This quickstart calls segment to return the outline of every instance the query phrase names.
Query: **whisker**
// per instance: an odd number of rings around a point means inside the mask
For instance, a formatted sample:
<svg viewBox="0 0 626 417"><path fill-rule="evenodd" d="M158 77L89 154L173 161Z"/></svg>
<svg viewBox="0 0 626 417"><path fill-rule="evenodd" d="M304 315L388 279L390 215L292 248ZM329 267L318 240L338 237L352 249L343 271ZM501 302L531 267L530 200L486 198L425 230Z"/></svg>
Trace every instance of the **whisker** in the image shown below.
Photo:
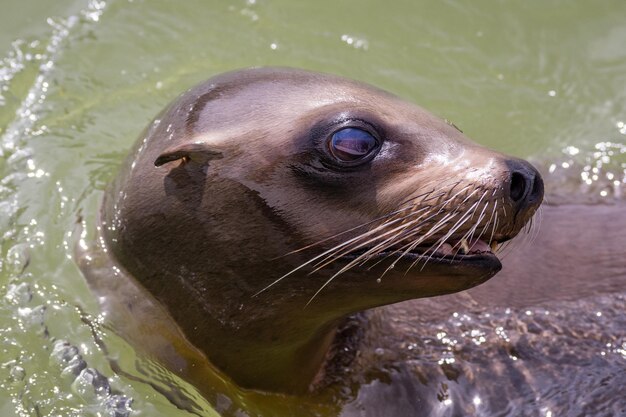
<svg viewBox="0 0 626 417"><path fill-rule="evenodd" d="M451 214L450 213L431 228L426 235L423 236L419 239L404 246L388 255L371 266L370 269L377 265L381 262L405 248L404 252L384 271L380 278L385 275L388 271L394 267L396 262L420 244L438 231L452 216L456 215L456 211ZM446 205L462 192L470 187L466 186L445 201L437 214L439 214L445 205ZM405 275L414 266L415 262L405 271ZM476 190L468 196L462 201L464 202L471 197ZM404 236L400 240L404 240L408 237ZM421 257L416 260L419 261Z"/></svg>
<svg viewBox="0 0 626 417"><path fill-rule="evenodd" d="M323 289L327 286L338 276L346 271L350 269L355 265L357 264L360 257L359 257L349 263L342 268L327 280L315 293L309 300L306 305L307 306L312 302Z"/></svg>
<svg viewBox="0 0 626 417"><path fill-rule="evenodd" d="M487 230L491 220L491 217L485 224L482 228L481 231L475 239L474 238L473 234L469 237L468 242L472 242L473 241L475 242L480 240L485 233L486 229ZM479 220L477 222L476 227L478 227L484 217L481 213L481 216L479 216ZM488 202L485 208L489 206L489 202ZM490 245L490 241L487 242L487 244ZM496 203L494 201L494 207Z"/></svg>
<svg viewBox="0 0 626 417"><path fill-rule="evenodd" d="M400 206L404 206L406 204L413 202L417 199L433 193L436 189L437 188L433 188L432 190L410 198L406 200L399 204ZM446 194L446 191L441 191L433 197L434 196L430 196L427 198L422 199L421 202L425 202L444 195Z"/></svg>
<svg viewBox="0 0 626 417"><path fill-rule="evenodd" d="M532 218L530 219L529 224L530 224L528 233L529 237L528 245L533 245L539 235L540 229L540 225L542 217L542 208L540 207Z"/></svg>
<svg viewBox="0 0 626 417"><path fill-rule="evenodd" d="M369 231L361 235L362 238L375 233L380 229L388 227L389 225L416 215L425 210L430 209L434 209L438 207L437 205L433 206L428 206L416 211L410 213L405 216L401 217L390 222L384 223ZM366 245L367 244L378 239L373 239L369 241L351 248L336 256L333 254L328 255L328 257L322 260L315 265L316 267L322 264L327 265L326 260L343 256ZM405 223L393 230L384 233L383 235L379 235L378 238L382 238L390 233L400 229L407 228L419 220L419 218L407 223ZM442 208L448 201L439 204L439 209L437 213L441 212ZM439 195L443 195L445 193L439 193ZM423 221L429 220L427 218ZM428 194L427 192L422 195ZM414 199L410 199L409 201Z"/></svg>
<svg viewBox="0 0 626 417"><path fill-rule="evenodd" d="M479 215L478 219L474 225L470 230L463 238L467 240L470 244L474 239L473 238L475 232L482 221L483 220L485 211L489 205L488 201L483 208L480 215ZM488 192L485 192L479 201L480 201L484 198L487 193Z"/></svg>
<svg viewBox="0 0 626 417"><path fill-rule="evenodd" d="M397 227L375 236L375 237L364 242L360 242L356 243L356 246L346 249L340 253L332 253L314 265L315 270L310 273L313 273L337 259L363 247L366 247L369 243L375 242L388 235L400 230L410 227L412 223L419 221L420 218L412 220L408 223L404 223ZM383 229L394 223L405 219L418 213L416 212L398 219L394 219L393 221L383 224L357 237L358 238L362 238L378 232L378 230ZM428 207L418 210L418 212L425 211ZM394 239L393 235L390 239Z"/></svg>
<svg viewBox="0 0 626 417"><path fill-rule="evenodd" d="M329 259L333 257L336 258L333 254L342 248L361 240L365 237L378 232L381 228L385 228L392 224L412 216L414 216L420 212L429 208L430 207L424 207L424 208L400 218L384 223L369 231L341 243L327 250L303 263L277 279L263 288L253 295L253 297L258 295L270 288L297 271L321 259L322 263L326 262L321 258ZM381 216L382 219L388 218L404 210L412 208L413 207L406 207L395 211L389 215ZM356 246L345 253L348 253L363 246L359 242ZM430 195L434 190L421 194L422 195ZM367 223L370 224L380 220L380 218ZM372 240L377 240L385 236L378 236ZM304 248L290 252L292 253L303 250ZM420 196L415 197L406 201L411 201ZM307 247L315 246L317 244L312 244ZM402 225L398 228L408 227ZM358 226L352 230L358 229L360 227ZM325 241L333 237L324 239ZM445 193L440 193L441 195L445 195ZM341 232L339 235L343 234L345 232ZM350 231L345 231L346 233Z"/></svg>
<svg viewBox="0 0 626 417"><path fill-rule="evenodd" d="M414 260L407 270L405 271L405 275L430 251L432 250L432 252L422 267L423 269L432 256L445 242L458 227L465 223L464 218L467 214L466 211L466 215L462 216L446 235L442 238L441 238L436 242L420 256ZM478 189L473 190L459 205L461 205L474 195ZM461 191L457 192L454 196L447 200L451 201L468 187L464 187ZM425 238L422 238L422 242L426 238L431 236L435 233L434 226L429 233ZM476 207L480 201L476 203L471 207ZM412 250L416 245L412 246L414 247L409 247L408 250ZM440 227L438 227L437 230L446 223L441 223ZM408 252L406 251L404 252L402 256ZM389 269L384 272L386 273Z"/></svg>
<svg viewBox="0 0 626 417"><path fill-rule="evenodd" d="M428 252L432 252L430 254L420 269L422 270L430 260L434 254L443 244L447 240L462 226L473 216L476 210L482 199L482 197L472 205L456 223L456 224L451 227L447 234L438 240L432 247L419 257L410 265L409 270L415 266ZM434 250L430 249L434 248Z"/></svg>
<svg viewBox="0 0 626 417"><path fill-rule="evenodd" d="M360 235L356 237L342 243L332 248L327 250L321 254L316 256L290 271L277 279L253 295L255 297L270 288L290 275L321 258L334 251L338 248L349 244L353 241L357 240L361 238Z"/></svg>
<svg viewBox="0 0 626 417"><path fill-rule="evenodd" d="M492 223L493 218L494 220L494 215L496 215L497 205L497 200L492 201L494 204L493 209L491 215L489 219L486 223L480 236L482 236L486 231ZM493 231L496 229L492 229L492 233L488 241L487 240L487 244L491 244L493 237Z"/></svg>
<svg viewBox="0 0 626 417"><path fill-rule="evenodd" d="M378 253L391 246L396 242L406 239L407 235L397 234L382 242L373 248L369 249L366 253L360 255L341 269L338 274L342 273L356 265L365 263L372 254ZM413 228L411 232L415 233L415 230L422 226L427 221L439 215L445 206L457 196L470 187L466 186L438 206L439 210L434 214L421 221L418 225ZM365 246L373 240L357 245L357 246L346 253L336 256L332 256L336 259L350 252ZM434 225L425 236L421 238L420 242L428 238L433 233ZM334 260L329 256L325 264L316 269L316 271L332 262ZM370 269L391 255L396 251L387 256L370 267ZM466 201L476 191L474 191L463 201ZM398 228L392 230L395 231L407 228L398 227ZM385 235L387 235L391 232L386 232ZM390 265L395 265L395 262ZM412 225L410 222L408 225Z"/></svg>
<svg viewBox="0 0 626 417"><path fill-rule="evenodd" d="M380 279L390 270L394 268L397 261L399 260L412 250L419 246L419 244L426 240L435 233L442 227L443 227L451 217L455 216L458 212L449 213L436 224L430 228L427 234L423 236L418 239L406 244L383 258L370 267L370 269L376 266L376 265L401 251L403 253L399 255L394 262L387 267L385 271L381 274ZM408 239L406 237L400 240Z"/></svg>
<svg viewBox="0 0 626 417"><path fill-rule="evenodd" d="M372 224L388 218L403 211L409 210L413 207L410 206L408 207L404 207L384 215L362 224L343 231L333 235L325 238L321 240L298 249L294 250L273 259L277 259L288 256L292 254L297 253L318 245L345 234L361 228L366 227ZM429 193L425 193L420 195L425 195Z"/></svg>
<svg viewBox="0 0 626 417"><path fill-rule="evenodd" d="M412 250L416 247L423 241L429 237L433 234L439 231L446 223L441 223L437 228L433 228L433 233L425 237L418 242L416 242L403 253L402 256L403 256L411 250ZM417 264L434 245L431 245L431 248L426 249L420 256L416 258L406 270L404 275L406 276L410 270L411 269ZM458 214L460 212L455 212L454 215ZM436 242L435 245L437 244Z"/></svg>
<svg viewBox="0 0 626 417"><path fill-rule="evenodd" d="M353 260L346 265L342 269L339 273L341 273L353 267L358 264L364 264L372 254L380 253L398 241L398 233L390 237L376 246L370 249ZM418 229L422 226L433 217L437 215L436 213L419 222L417 226L410 230ZM373 266L377 265L380 261L379 261L369 268L370 270ZM387 235L392 231L384 233ZM362 246L367 246L367 242Z"/></svg>
<svg viewBox="0 0 626 417"><path fill-rule="evenodd" d="M488 244L492 243L501 220L500 216L507 217L507 207L503 197L496 197L501 189L486 190L468 185L456 189L463 181L456 181L453 185L448 184L446 191L437 191L437 186L405 200L398 209L305 246L287 253L281 257L307 250L354 232L367 228L355 236L337 244L301 264L272 282L256 293L254 297L267 290L289 276L308 266L312 266L311 275L354 252L354 257L324 282L307 302L307 306L337 277L358 265L363 266L376 259L368 268L370 270L384 261L395 257L382 273L380 279L395 266L398 261L430 239L436 239L427 249L418 251L419 254L404 273L408 273L414 266L424 260L421 270L429 263L435 254L457 233L462 237L451 246L453 253L452 262L459 253L465 242L474 242L481 239L491 228ZM522 227L524 244L533 241L538 237L538 226L541 221L542 213L541 207L535 215ZM508 240L496 250L502 258L507 255L511 247ZM463 207L475 197L479 198L461 211L457 207ZM431 205L423 206L427 201L436 201ZM448 207L451 203L455 203L452 210ZM444 234L438 238L433 237L440 233Z"/></svg>
<svg viewBox="0 0 626 417"><path fill-rule="evenodd" d="M492 242L494 237L496 228L497 228L498 222L498 214L496 210L495 213L495 218L492 229L491 235L489 241L490 242ZM494 205L494 210L496 209L497 205L497 203L495 207Z"/></svg>
<svg viewBox="0 0 626 417"><path fill-rule="evenodd" d="M451 235L453 233L459 228L473 217L478 207L482 201L486 194L484 192L480 199L473 204L467 212L464 220L462 224L457 226L453 229L451 229L451 233L449 233L445 240L448 240ZM461 248L462 241L467 238L467 233L453 245L452 246L452 250L458 246L458 248L453 255L452 262L456 257ZM433 252L422 268L424 267L430 258L435 253ZM472 231L472 229L469 230Z"/></svg>
<svg viewBox="0 0 626 417"><path fill-rule="evenodd" d="M504 259L511 253L511 249L515 246L511 244L512 240L508 241L503 243L500 250L498 251L500 256L501 261L502 260Z"/></svg>
<svg viewBox="0 0 626 417"><path fill-rule="evenodd" d="M395 231L408 228L419 221L417 225L410 230L409 235L410 237L417 229L425 224L429 220L439 215L445 206L457 195L469 187L470 186L466 186L451 198L438 205L440 206L427 207L404 217L406 218L412 216L425 209L433 209L438 208L437 212L420 221L422 216L387 232L380 237L386 236ZM360 255L350 263L350 267L360 263L361 264L365 263L371 255L377 253L394 244L397 241L406 239L407 235L401 233L392 236L391 238L387 239L365 253ZM350 252L365 246L377 239L373 239L369 241L359 245L334 257L336 259ZM330 259L330 262L326 262L324 266L331 262L333 255L329 255L326 259ZM375 264L372 267L378 264L380 261Z"/></svg>

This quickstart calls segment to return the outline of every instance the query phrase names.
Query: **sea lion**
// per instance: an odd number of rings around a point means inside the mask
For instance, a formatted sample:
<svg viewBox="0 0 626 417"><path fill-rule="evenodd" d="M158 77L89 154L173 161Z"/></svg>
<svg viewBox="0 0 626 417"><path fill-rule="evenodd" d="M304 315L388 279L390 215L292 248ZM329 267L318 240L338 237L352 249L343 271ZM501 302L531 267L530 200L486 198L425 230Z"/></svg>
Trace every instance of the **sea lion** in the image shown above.
<svg viewBox="0 0 626 417"><path fill-rule="evenodd" d="M97 285L112 288L124 281L136 281L138 290L146 292L188 339L219 371L242 387L273 392L304 393L323 378L324 366L339 324L352 313L405 300L452 293L478 285L495 275L502 266L495 253L498 245L513 238L528 223L543 199L543 184L540 174L527 162L492 151L471 142L458 128L421 108L377 88L335 76L285 68L257 68L221 74L185 92L157 117L140 139L105 196L100 215L101 250L108 262L82 261L83 272ZM192 372L187 362L176 369L182 375ZM112 264L115 278L104 279Z"/></svg>

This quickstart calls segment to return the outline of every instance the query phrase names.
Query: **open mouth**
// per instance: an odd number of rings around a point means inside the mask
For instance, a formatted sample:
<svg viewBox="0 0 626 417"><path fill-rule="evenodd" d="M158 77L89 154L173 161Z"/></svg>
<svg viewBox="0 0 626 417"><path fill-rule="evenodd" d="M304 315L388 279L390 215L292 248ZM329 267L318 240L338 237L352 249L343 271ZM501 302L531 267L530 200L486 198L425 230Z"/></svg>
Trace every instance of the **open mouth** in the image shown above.
<svg viewBox="0 0 626 417"><path fill-rule="evenodd" d="M493 241L489 244L483 240L477 239L470 241L463 239L455 245L445 242L435 250L428 248L421 250L418 247L418 252L429 254L433 257L444 258L463 258L475 256L494 256L498 249L500 243Z"/></svg>
<svg viewBox="0 0 626 417"><path fill-rule="evenodd" d="M493 240L489 243L480 239L466 240L468 239L462 239L454 243L445 242L441 244L418 246L409 250L405 248L389 248L368 257L380 259L389 258L398 261L408 261L412 263L442 263L453 264L474 263L478 262L492 264L501 264L496 254L500 246L504 242ZM362 252L352 253L350 257L359 257L368 250L366 249Z"/></svg>

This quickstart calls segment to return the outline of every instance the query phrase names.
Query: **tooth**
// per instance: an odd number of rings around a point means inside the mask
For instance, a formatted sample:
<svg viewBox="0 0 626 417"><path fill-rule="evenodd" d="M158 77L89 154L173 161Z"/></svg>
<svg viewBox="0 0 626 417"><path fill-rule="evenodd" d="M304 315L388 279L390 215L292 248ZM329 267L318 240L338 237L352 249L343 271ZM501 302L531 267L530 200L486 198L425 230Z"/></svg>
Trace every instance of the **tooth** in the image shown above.
<svg viewBox="0 0 626 417"><path fill-rule="evenodd" d="M452 245L451 245L448 243L443 243L438 251L439 252L444 255L452 255L453 253Z"/></svg>
<svg viewBox="0 0 626 417"><path fill-rule="evenodd" d="M492 241L490 245L492 252L494 252L494 254L497 250L499 245L498 244L496 241Z"/></svg>
<svg viewBox="0 0 626 417"><path fill-rule="evenodd" d="M469 253L470 250L469 245L466 239L462 239L461 242L461 248L464 250L465 254Z"/></svg>

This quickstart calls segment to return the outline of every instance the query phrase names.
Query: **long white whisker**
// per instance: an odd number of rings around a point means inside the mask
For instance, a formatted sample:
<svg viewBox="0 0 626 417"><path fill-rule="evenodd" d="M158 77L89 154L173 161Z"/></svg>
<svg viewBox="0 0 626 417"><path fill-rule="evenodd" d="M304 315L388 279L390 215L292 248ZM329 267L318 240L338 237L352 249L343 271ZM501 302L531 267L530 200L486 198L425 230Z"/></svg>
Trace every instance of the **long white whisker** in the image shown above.
<svg viewBox="0 0 626 417"><path fill-rule="evenodd" d="M430 260L434 254L452 235L457 230L469 220L473 217L477 208L480 204L485 195L484 193L483 196L470 207L467 211L448 232L445 236L438 240L437 244L436 242L437 247L424 253L424 255L430 251L430 254L422 266L421 271ZM409 268L410 270L416 262L421 259L417 259Z"/></svg>
<svg viewBox="0 0 626 417"><path fill-rule="evenodd" d="M470 243L475 240L474 239L474 234L482 221L484 217L485 211L489 205L489 203L487 203L483 208L480 215L479 215L478 219L474 224L472 228L463 236L461 240L465 240L469 243ZM486 193L487 192L485 192L479 201L483 199L485 197ZM477 241L480 237L480 236L476 239Z"/></svg>
<svg viewBox="0 0 626 417"><path fill-rule="evenodd" d="M492 242L494 237L496 228L497 228L498 222L498 214L496 210L495 213L495 217L490 237L489 242ZM494 209L495 211L495 207L494 205Z"/></svg>
<svg viewBox="0 0 626 417"><path fill-rule="evenodd" d="M393 242L397 241L397 234L390 237L383 242L365 252L365 253L360 255L356 258L343 267L337 274L340 274L353 267L358 264L362 264L367 261L371 254L380 253L385 247L389 247L389 242ZM427 221L435 215L432 215L419 222L417 228L421 227ZM370 269L377 264L383 260L381 260L374 264Z"/></svg>
<svg viewBox="0 0 626 417"><path fill-rule="evenodd" d="M418 224L409 231L409 236L422 226L429 220L440 214L443 209L451 200L449 199L440 204L437 212L423 219L423 215L394 229L388 231L374 239L370 239L369 241L360 243L355 247L343 252L342 254L330 255L327 258L316 265L316 271L327 265L336 259L362 247L366 247L370 243L390 234L399 231L405 230L417 223ZM371 255L379 252L392 245L395 241L407 239L405 235L401 232L393 235L389 238L359 256L348 264L345 269L346 270L357 264L362 264L366 262ZM426 209L433 209L439 206L432 207L426 207L404 217L401 220L416 214ZM380 262L379 260L374 266ZM468 187L465 187L461 192ZM324 263L323 266L319 264Z"/></svg>
<svg viewBox="0 0 626 417"><path fill-rule="evenodd" d="M336 238L345 234L361 228L366 227L379 221L387 219L403 211L413 208L413 206L407 206L409 207L404 207L386 214L377 218L362 224L343 231L328 237L316 242L295 250L289 252L276 258L276 259L280 258L296 253L303 251L310 248L321 244L329 240ZM424 193L423 196L429 193Z"/></svg>
<svg viewBox="0 0 626 417"><path fill-rule="evenodd" d="M316 256L297 267L293 269L289 272L280 277L256 293L252 296L255 297L265 291L284 279L285 278L299 270L332 252L338 250L336 249L349 244L356 240L360 239L362 235L359 235L332 248L327 250L321 254Z"/></svg>
<svg viewBox="0 0 626 417"><path fill-rule="evenodd" d="M366 253L362 254L343 267L340 271L335 274L331 279L358 264L367 261L370 255L375 253L379 253L381 249L393 242L406 239L406 236L402 236L399 240L396 234L373 248L369 249ZM440 214L444 207L458 195L470 187L466 186L450 198L446 199L444 203L440 204L439 210L434 214L421 221L413 230L422 225L426 221ZM362 247L366 247L373 239L369 241L361 243L354 248L351 248L350 252L356 250ZM385 233L387 235L393 231L403 230L407 229L402 227L408 224L403 224L403 225ZM435 226L433 226L425 237L421 239L422 241L431 235ZM321 266L316 269L317 270L331 262L330 257L327 257L330 261ZM469 194L464 201L471 197L475 192L475 191ZM417 218L414 223L420 220ZM380 261L373 265L376 266ZM335 258L336 259L342 255L340 255ZM412 225L410 222L408 226ZM392 263L393 266L396 263Z"/></svg>
<svg viewBox="0 0 626 417"><path fill-rule="evenodd" d="M316 264L314 265L314 269L311 273L315 272L337 259L363 247L367 247L370 243L375 242L388 235L407 228L411 226L411 223L418 222L421 217L416 218L407 223L404 223L390 230L388 230L381 234L376 235L375 237L364 242L358 242L354 247L350 247L339 253L332 253ZM385 223L370 231L359 236L359 238L365 238L365 237L378 232L378 230L383 229L394 223L401 221L417 213L413 213L399 219L395 219L391 222ZM395 235L391 235L393 236L385 241L394 239ZM419 210L420 211L426 210L428 208L424 208ZM371 253L371 250L367 251Z"/></svg>
<svg viewBox="0 0 626 417"><path fill-rule="evenodd" d="M390 264L381 275L380 278L381 278L390 270L394 268L397 261L399 260L412 250L419 246L423 242L435 233L442 227L446 224L449 219L455 216L458 212L449 213L436 224L430 228L427 234L411 242L406 244L385 257L370 267L370 269L386 259L396 254L401 251L403 252L397 257L395 261ZM401 240L406 240L406 236L405 238Z"/></svg>
<svg viewBox="0 0 626 417"><path fill-rule="evenodd" d="M367 236L377 233L381 228L385 227L409 217L413 216L429 207L424 207L426 208L408 214L407 216L393 220L377 227L365 233L343 242L327 250L305 262L272 282L252 296L256 296L270 288L297 271L331 254L336 252L340 249L360 240ZM410 209L411 207L396 210L395 214L406 209ZM432 194L433 190L423 194L424 195ZM352 248L351 251L357 249L362 246L357 246L356 248ZM360 227L358 226L352 229L353 230ZM380 239L379 235L375 240ZM387 218L389 217L383 216L381 218ZM315 246L315 244L309 246ZM371 224L373 221L368 223Z"/></svg>

